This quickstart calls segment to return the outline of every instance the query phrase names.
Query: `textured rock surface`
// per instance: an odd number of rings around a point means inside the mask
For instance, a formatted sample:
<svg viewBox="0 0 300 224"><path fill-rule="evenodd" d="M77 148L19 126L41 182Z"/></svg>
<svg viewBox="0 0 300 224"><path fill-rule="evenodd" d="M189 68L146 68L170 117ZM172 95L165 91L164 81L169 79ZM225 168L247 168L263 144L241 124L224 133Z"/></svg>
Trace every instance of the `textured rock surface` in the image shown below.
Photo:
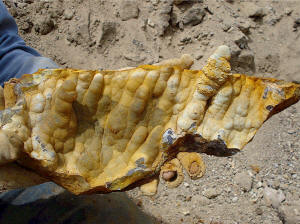
<svg viewBox="0 0 300 224"><path fill-rule="evenodd" d="M145 65L135 68L116 71L92 71L65 69L42 70L32 75L25 75L19 80L14 79L4 85L5 109L1 113L1 133L8 136L15 135L0 148L3 153L8 148L22 148L24 156L19 157L19 162L77 194L89 192L107 192L123 189L135 182L157 173L164 162L173 156L176 151L195 150L206 152L212 147L216 151L229 151L225 148L242 149L268 117L295 102L299 99L300 85L268 78L260 78L230 73L230 52L228 47L222 45L208 60L207 65L201 70L192 70L184 69L190 66L190 58L184 56L181 60L167 61L158 65Z"/></svg>
<svg viewBox="0 0 300 224"><path fill-rule="evenodd" d="M160 14L165 6L165 0L153 0L137 1L139 10L138 18L123 21L120 16L119 1L80 0L72 1L63 0L57 1L43 1L37 0L25 7L21 6L24 0L5 0L19 27L20 34L25 40L27 44L35 48L42 54L51 58L63 67L76 68L91 70L102 69L115 69L142 64L152 64L168 58L179 57L183 54L190 54L197 59L191 69L200 70L216 47L226 43L232 50L231 66L233 72L261 77L269 77L289 81L300 82L300 54L298 46L300 46L299 29L300 4L296 1L255 1L256 5L264 10L265 17L250 17L244 0L232 0L222 1L216 0L176 1L171 10L163 10L169 14L172 20L166 21L167 15L162 18ZM189 187L183 184L174 189L167 188L163 181L159 182L157 194L153 197L143 196L137 187L126 192L147 214L151 214L163 223L212 223L217 222L225 224L240 223L263 223L282 224L276 208L265 206L263 195L263 188L271 182L277 183L271 188L283 190L287 202L300 198L300 133L300 103L297 103L267 120L242 152L229 157L219 157L201 154L206 166L206 173L202 178L191 181L186 173L184 183L188 183ZM183 17L189 9L202 7L206 14L201 23L195 26L182 24ZM41 35L35 31L35 22L46 15L53 15L56 28L46 35ZM252 172L253 188L248 192L244 192L238 184L232 181L235 175L245 171ZM214 199L205 199L210 203L203 203L202 190L215 186L222 188L222 193ZM234 36L240 29L248 38L248 49L240 49L234 41ZM114 22L117 26L111 37L100 40L103 32L102 27L104 22ZM75 10L72 20L65 20L63 11L67 9ZM170 23L161 37L158 33L160 26L164 28L168 21ZM186 216L182 213L187 207L191 215ZM74 39L73 43L68 40L69 32ZM124 58L131 55L134 61ZM85 35L77 37L78 32ZM85 196L76 196L72 198L80 198ZM83 24L86 28L80 29ZM190 201L185 199L192 197ZM180 42L184 39L189 41ZM183 195L182 199L177 196ZM254 164L257 168L253 169Z"/></svg>

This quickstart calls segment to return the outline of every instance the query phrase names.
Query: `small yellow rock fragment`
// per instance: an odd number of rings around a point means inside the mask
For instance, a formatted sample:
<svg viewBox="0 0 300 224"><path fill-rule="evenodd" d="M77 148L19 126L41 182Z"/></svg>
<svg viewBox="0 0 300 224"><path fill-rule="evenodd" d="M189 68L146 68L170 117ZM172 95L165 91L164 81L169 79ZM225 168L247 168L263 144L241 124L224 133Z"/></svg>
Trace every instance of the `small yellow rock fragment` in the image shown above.
<svg viewBox="0 0 300 224"><path fill-rule="evenodd" d="M140 189L143 194L149 196L155 195L157 191L158 181L158 179L157 178L145 184L141 185Z"/></svg>
<svg viewBox="0 0 300 224"><path fill-rule="evenodd" d="M195 152L179 152L177 156L182 165L188 173L191 178L192 179L196 179L200 178L204 175L205 171L205 165L200 154Z"/></svg>
<svg viewBox="0 0 300 224"><path fill-rule="evenodd" d="M161 178L165 180L166 185L170 188L175 188L179 186L182 183L184 179L184 175L182 170L182 166L177 158L175 158L170 161L166 162L161 168L161 170L160 174Z"/></svg>

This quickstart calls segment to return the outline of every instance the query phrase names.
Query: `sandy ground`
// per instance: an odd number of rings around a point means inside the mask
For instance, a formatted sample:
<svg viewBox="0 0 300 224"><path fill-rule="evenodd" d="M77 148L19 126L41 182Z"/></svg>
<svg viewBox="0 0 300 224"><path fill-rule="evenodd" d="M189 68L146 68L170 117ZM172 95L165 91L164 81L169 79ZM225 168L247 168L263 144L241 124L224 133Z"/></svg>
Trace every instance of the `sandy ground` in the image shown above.
<svg viewBox="0 0 300 224"><path fill-rule="evenodd" d="M42 54L51 58L61 66L82 69L114 69L158 62L164 59L178 57L186 52L195 58L193 69L200 69L216 47L223 44L229 45L233 53L231 70L256 76L273 77L290 81L300 82L300 0L247 1L237 0L198 0L190 1L168 0L136 0L128 1L106 0L7 0L6 2L19 27L21 36L26 40L27 44L35 48ZM205 177L192 182L186 175L185 182L175 189L168 189L161 181L157 195L150 197L141 195L139 188L126 192L142 210L154 217L160 223L261 223L265 224L290 223L300 223L300 102L268 120L242 152L230 157L218 157L203 155L207 168Z"/></svg>

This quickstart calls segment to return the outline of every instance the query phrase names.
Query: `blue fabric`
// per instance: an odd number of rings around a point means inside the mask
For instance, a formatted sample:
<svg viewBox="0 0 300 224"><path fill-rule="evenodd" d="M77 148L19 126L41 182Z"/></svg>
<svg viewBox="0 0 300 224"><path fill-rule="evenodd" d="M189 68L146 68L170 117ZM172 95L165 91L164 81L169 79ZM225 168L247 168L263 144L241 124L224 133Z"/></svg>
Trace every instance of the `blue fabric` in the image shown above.
<svg viewBox="0 0 300 224"><path fill-rule="evenodd" d="M0 85L3 85L3 83L11 78L15 77L19 78L24 74L30 74L35 72L41 68L58 68L57 64L50 59L42 56L34 49L26 45L24 41L18 34L18 29L16 23L11 15L10 15L2 1L0 0Z"/></svg>

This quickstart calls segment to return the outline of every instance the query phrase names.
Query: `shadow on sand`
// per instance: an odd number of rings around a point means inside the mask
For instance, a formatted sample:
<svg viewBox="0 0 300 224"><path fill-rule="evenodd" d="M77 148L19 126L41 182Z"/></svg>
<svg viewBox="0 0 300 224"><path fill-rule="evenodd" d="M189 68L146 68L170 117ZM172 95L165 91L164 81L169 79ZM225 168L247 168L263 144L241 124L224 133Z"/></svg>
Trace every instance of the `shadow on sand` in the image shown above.
<svg viewBox="0 0 300 224"><path fill-rule="evenodd" d="M131 201L125 193L121 192L106 194L83 195L79 196L73 195L52 182L50 182L24 189L13 190L0 194L0 223L11 224L36 224L40 223L45 224L91 224L93 223L110 224L114 223L119 224L125 224L129 223L136 224L152 224L158 222L152 217L143 212L136 204Z"/></svg>

